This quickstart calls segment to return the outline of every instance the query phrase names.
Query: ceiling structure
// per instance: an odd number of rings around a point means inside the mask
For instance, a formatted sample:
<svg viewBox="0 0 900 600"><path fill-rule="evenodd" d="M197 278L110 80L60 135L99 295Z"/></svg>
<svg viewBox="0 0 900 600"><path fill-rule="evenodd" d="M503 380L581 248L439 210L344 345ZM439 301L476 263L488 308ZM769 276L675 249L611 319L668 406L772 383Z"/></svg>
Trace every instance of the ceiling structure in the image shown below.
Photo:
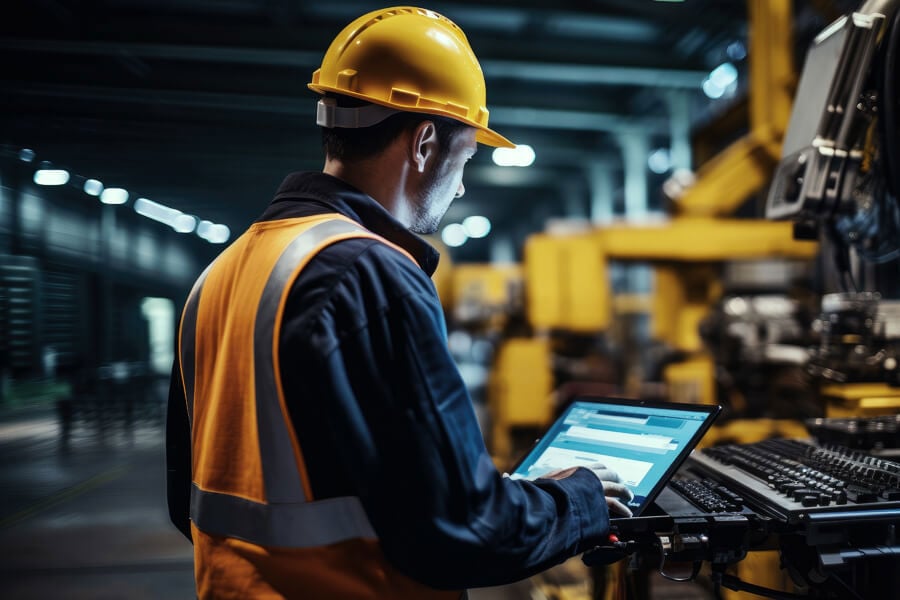
<svg viewBox="0 0 900 600"><path fill-rule="evenodd" d="M0 145L34 149L38 161L44 160L208 220L227 224L236 235L261 213L283 176L295 170L321 169L323 161L314 119L316 95L305 87L333 37L356 16L386 5L380 2L279 0L6 0L0 10ZM502 247L517 249L527 233L542 229L549 218L586 217L599 210L619 216L625 211L626 175L654 149L687 144L688 135L739 109L746 90L747 6L745 0L581 0L457 0L424 4L454 20L465 31L486 75L491 126L517 143L533 146L537 160L528 168L494 166L489 148L482 148L465 172L466 195L454 203L444 222L458 221L468 214L486 215L494 223L491 235L453 250L457 260L487 260ZM848 2L795 0L795 36L800 53L812 35L848 8ZM712 70L726 61L736 65L739 77L734 93L712 100L700 88ZM645 186L649 209L660 206L660 185L672 170L655 174L641 165ZM602 183L608 191L601 197L595 188Z"/></svg>

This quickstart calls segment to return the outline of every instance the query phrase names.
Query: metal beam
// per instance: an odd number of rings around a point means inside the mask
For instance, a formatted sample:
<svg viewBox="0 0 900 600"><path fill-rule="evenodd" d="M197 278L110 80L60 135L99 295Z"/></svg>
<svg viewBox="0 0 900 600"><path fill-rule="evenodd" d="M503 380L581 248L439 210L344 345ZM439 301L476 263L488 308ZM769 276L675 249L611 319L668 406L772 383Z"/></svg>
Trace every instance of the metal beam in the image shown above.
<svg viewBox="0 0 900 600"><path fill-rule="evenodd" d="M664 119L645 118L641 119L630 119L620 114L598 113L583 111L526 108L495 106L490 111L490 126L511 126L527 128L576 130L582 131L613 132L638 130L653 134L664 134L668 132L668 122Z"/></svg>
<svg viewBox="0 0 900 600"><path fill-rule="evenodd" d="M673 70L662 68L627 67L611 65L583 65L518 61L492 60L488 59L481 62L482 69L488 78L512 78L538 82L646 87L699 89L708 72L688 70Z"/></svg>
<svg viewBox="0 0 900 600"><path fill-rule="evenodd" d="M103 56L120 56L127 54L142 58L254 65L281 66L295 68L317 67L323 56L323 52L273 49L157 44L11 39L2 39L0 43L0 50L40 53ZM600 85L628 85L640 87L683 88L698 89L707 73L702 71L633 67L594 64L540 63L526 60L518 61L483 59L480 64L487 78L505 78L539 82Z"/></svg>
<svg viewBox="0 0 900 600"><path fill-rule="evenodd" d="M0 50L52 54L95 56L119 56L127 54L142 58L186 61L187 62L214 62L234 64L259 65L295 67L306 67L318 64L322 59L324 52L223 47L219 46L198 46L163 44L74 41L23 39L8 39L0 39Z"/></svg>
<svg viewBox="0 0 900 600"><path fill-rule="evenodd" d="M307 117L312 114L310 106L291 97L264 96L210 92L144 89L52 84L18 83L8 85L4 90L10 95L32 96L83 100L93 102L107 102L179 106L205 109L230 110ZM639 130L647 133L662 134L668 133L668 122L664 119L627 119L623 115L577 111L497 106L491 109L490 120L492 125L510 126L530 128L606 132L632 131Z"/></svg>

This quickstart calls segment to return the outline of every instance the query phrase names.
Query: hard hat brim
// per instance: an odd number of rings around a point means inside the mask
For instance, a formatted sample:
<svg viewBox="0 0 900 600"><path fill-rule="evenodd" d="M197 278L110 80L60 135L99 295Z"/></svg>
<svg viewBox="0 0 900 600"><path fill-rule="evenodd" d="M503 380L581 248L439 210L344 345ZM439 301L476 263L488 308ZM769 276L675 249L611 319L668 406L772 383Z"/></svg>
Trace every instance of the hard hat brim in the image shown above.
<svg viewBox="0 0 900 600"><path fill-rule="evenodd" d="M512 142L510 140L489 128L478 128L476 135L476 141L491 147L514 148L516 145Z"/></svg>

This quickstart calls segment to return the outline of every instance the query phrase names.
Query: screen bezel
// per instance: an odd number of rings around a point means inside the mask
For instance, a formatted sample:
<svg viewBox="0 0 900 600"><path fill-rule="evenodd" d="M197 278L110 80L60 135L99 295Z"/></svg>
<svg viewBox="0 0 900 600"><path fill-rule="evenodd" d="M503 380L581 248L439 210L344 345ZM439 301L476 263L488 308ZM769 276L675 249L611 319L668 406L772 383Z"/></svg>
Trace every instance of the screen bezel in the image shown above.
<svg viewBox="0 0 900 600"><path fill-rule="evenodd" d="M633 407L657 408L672 410L682 410L706 414L705 418L698 429L680 451L657 482L646 495L645 500L639 508L633 509L633 514L631 518L640 516L653 502L674 474L687 458L711 426L722 410L721 405L679 403L618 397L579 395L572 398L564 410L514 465L510 471L511 475L524 463L533 458L538 458L552 444L552 440L546 447L541 448L542 442L546 439L546 435L564 421L578 403L605 406L612 404ZM629 517L614 517L610 515L611 520Z"/></svg>

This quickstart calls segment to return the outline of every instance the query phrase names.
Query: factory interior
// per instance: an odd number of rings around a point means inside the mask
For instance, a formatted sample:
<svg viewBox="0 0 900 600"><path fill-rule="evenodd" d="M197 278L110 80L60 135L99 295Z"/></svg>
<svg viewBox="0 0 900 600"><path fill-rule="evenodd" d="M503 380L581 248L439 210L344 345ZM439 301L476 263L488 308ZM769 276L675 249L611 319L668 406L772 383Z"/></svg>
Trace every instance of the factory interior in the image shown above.
<svg viewBox="0 0 900 600"><path fill-rule="evenodd" d="M800 598L900 598L900 15L900 0L451 0L420 5L448 17L464 31L484 73L491 126L515 143L515 148L482 147L465 168L465 189L427 240L442 256L432 279L447 323L447 345L470 396L488 450L499 472L512 472L554 423L581 400L638 401L649 407L692 405L709 419L657 485L638 517L614 520L608 542L519 582L467 590L470 600L608 600ZM4 458L0 473L0 596L5 598L142 599L195 597L192 545L171 524L166 506L165 417L180 317L194 282L211 262L261 216L287 174L324 168L314 92L306 87L333 38L357 16L387 6L366 0L7 0L0 8L0 441ZM621 417L620 447L661 442L652 418Z"/></svg>

